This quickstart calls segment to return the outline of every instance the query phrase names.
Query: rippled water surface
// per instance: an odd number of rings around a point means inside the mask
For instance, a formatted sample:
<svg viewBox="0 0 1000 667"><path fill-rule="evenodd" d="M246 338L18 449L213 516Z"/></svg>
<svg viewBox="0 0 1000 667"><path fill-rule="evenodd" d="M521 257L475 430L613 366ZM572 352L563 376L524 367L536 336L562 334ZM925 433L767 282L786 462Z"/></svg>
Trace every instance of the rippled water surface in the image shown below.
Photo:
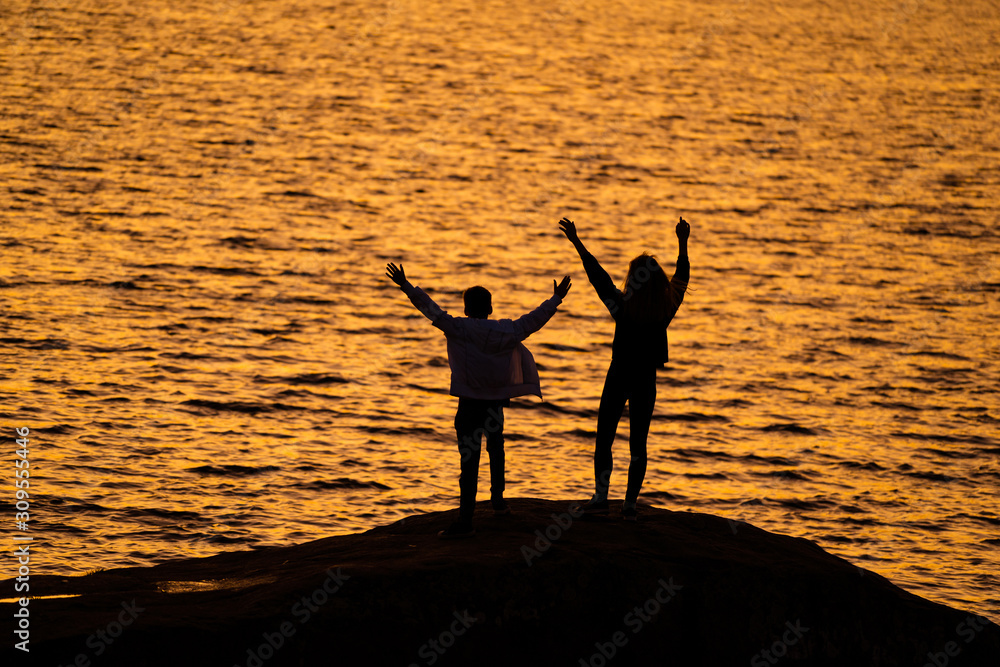
<svg viewBox="0 0 1000 667"><path fill-rule="evenodd" d="M412 513L456 507L458 465L444 340L383 275L386 261L403 262L412 280L457 314L465 286L482 283L493 291L496 316L515 317L551 295L551 280L570 272L575 286L554 320L527 341L541 369L544 399L517 399L507 412L508 496L585 497L590 493L592 441L613 326L555 222L567 214L617 281L633 255L648 248L673 265L677 215L691 221L692 289L671 328L671 363L660 375L644 500L665 508L714 513L808 539L923 596L1000 619L1000 461L997 322L1000 287L1000 133L997 122L1000 12L993 2L590 2L399 2L277 1L15 2L0 11L0 151L3 265L0 269L0 386L4 432L12 451L15 426L31 427L33 555L44 572L69 573L306 540L370 528ZM622 495L628 421L620 429L612 496Z"/></svg>

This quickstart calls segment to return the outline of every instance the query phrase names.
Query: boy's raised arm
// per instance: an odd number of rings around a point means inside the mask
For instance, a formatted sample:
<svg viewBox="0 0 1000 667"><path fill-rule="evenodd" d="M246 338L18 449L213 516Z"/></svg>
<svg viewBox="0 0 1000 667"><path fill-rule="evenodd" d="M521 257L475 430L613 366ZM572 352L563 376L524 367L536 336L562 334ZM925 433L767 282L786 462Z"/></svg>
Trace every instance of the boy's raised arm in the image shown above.
<svg viewBox="0 0 1000 667"><path fill-rule="evenodd" d="M558 285L553 279L553 296L548 299L537 308L513 321L514 332L518 339L522 340L543 327L555 313L558 306L569 291L571 284L570 276L566 275Z"/></svg>
<svg viewBox="0 0 1000 667"><path fill-rule="evenodd" d="M441 308L421 289L412 285L406 277L402 264L397 267L394 263L388 263L386 269L386 274L408 297L413 304L423 315L429 319L434 326L440 329L447 335L453 335L458 333L458 327L456 323L456 319Z"/></svg>

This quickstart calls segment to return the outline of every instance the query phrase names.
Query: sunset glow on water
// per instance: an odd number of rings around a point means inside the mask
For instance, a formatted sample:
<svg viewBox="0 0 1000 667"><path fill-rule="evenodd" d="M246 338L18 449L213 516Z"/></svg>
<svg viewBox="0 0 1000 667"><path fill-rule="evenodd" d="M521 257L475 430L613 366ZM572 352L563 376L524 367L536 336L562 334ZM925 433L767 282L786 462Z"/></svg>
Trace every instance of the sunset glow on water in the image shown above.
<svg viewBox="0 0 1000 667"><path fill-rule="evenodd" d="M552 295L552 280L570 273L574 286L552 322L525 341L539 365L544 399L516 399L506 413L507 497L589 498L597 410L614 327L556 222L566 215L618 283L632 257L647 249L673 270L678 215L691 222L691 288L670 330L670 364L660 373L642 501L672 510L708 512L807 539L922 596L1000 620L1000 462L997 325L1000 284L999 14L990 2L554 2L175 2L13 2L0 13L0 152L3 264L0 274L0 391L5 438L13 451L16 426L31 428L32 534L41 571L62 574L304 541L368 529L414 513L456 508L458 463L444 339L384 275L385 262L402 263L410 280L458 316L464 288L481 283L493 292L495 317L518 317ZM623 497L628 419L619 427L611 498ZM479 499L488 499L488 466L482 462Z"/></svg>

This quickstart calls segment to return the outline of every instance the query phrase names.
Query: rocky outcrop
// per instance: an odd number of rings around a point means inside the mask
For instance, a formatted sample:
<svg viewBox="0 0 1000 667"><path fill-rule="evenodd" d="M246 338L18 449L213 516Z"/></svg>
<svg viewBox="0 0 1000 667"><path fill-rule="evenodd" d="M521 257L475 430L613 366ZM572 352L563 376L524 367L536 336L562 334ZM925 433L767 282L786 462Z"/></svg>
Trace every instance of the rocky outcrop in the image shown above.
<svg viewBox="0 0 1000 667"><path fill-rule="evenodd" d="M806 539L786 537L710 515L646 508L636 523L575 517L568 501L510 499L514 514L496 518L481 505L475 538L442 541L435 534L455 519L455 511L419 515L359 534L327 538L305 544L101 572L81 577L32 577L33 594L75 596L31 600L30 665L206 665L256 667L279 665L685 665L990 666L1000 665L1000 628L984 619L909 594L883 578L832 555ZM6 617L19 606L3 603Z"/></svg>

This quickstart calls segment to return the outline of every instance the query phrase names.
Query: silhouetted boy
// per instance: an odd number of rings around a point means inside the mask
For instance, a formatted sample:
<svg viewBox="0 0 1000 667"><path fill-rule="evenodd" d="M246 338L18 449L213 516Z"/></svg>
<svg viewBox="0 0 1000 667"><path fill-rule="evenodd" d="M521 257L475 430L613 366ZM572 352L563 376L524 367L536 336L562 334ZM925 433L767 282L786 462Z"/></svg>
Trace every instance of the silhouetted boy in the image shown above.
<svg viewBox="0 0 1000 667"><path fill-rule="evenodd" d="M420 312L445 333L451 376L450 394L459 397L455 426L461 459L459 520L438 535L445 538L471 536L475 533L472 523L478 485L478 471L483 433L486 437L490 461L492 506L497 515L510 512L503 495L504 488L503 409L512 397L533 394L541 397L538 373L532 355L521 341L542 327L553 315L570 288L570 277L566 275L558 286L553 280L554 295L531 312L515 320L489 320L492 311L491 292L480 286L468 288L464 294L466 317L453 317L443 310L422 290L412 285L406 278L402 267L389 262L386 275L398 285Z"/></svg>

